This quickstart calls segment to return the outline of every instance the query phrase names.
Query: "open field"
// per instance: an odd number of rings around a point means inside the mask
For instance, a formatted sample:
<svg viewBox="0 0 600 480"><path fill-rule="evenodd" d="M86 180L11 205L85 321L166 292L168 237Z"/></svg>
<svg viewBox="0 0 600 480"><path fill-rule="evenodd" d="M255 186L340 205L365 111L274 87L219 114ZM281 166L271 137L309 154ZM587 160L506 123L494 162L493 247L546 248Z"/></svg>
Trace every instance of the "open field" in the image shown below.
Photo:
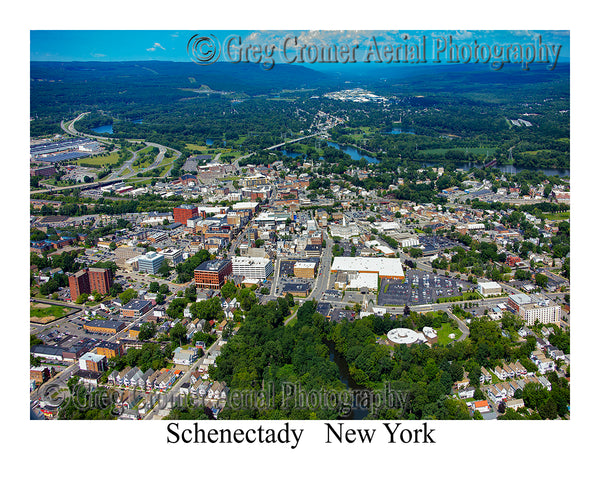
<svg viewBox="0 0 600 480"><path fill-rule="evenodd" d="M544 213L543 212L542 217L546 220L556 221L557 219L558 221L565 220L569 220L570 218L570 212L568 211L566 212Z"/></svg>
<svg viewBox="0 0 600 480"><path fill-rule="evenodd" d="M458 328L452 328L451 323L442 323L441 328L437 328L438 340L438 344L442 345L446 345L452 341L457 339L461 337L462 333ZM450 339L448 335L455 333L455 339Z"/></svg>
<svg viewBox="0 0 600 480"><path fill-rule="evenodd" d="M101 167L107 166L109 165L113 165L117 163L119 159L119 152L114 151L109 154L104 156L100 155L92 157L88 157L77 160L77 166L82 164L87 165L97 165Z"/></svg>
<svg viewBox="0 0 600 480"><path fill-rule="evenodd" d="M449 151L460 151L466 153L481 154L485 155L487 153L493 154L497 147L466 147L464 148L441 148L427 149L421 150L422 153L427 154L444 154Z"/></svg>
<svg viewBox="0 0 600 480"><path fill-rule="evenodd" d="M67 307L64 307L56 305L51 305L40 303L30 303L30 321L37 323L47 323L52 321L63 316L67 315L71 309Z"/></svg>

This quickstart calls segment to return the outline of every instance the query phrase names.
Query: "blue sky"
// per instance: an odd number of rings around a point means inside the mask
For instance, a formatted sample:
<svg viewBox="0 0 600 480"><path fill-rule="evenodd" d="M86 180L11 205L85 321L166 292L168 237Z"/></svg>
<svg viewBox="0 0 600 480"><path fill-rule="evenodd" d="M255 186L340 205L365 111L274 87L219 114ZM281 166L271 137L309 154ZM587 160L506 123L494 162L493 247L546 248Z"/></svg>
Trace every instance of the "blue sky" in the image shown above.
<svg viewBox="0 0 600 480"><path fill-rule="evenodd" d="M315 30L277 31L273 30L261 31L241 31L219 30L214 31L120 30L31 30L30 35L30 60L35 61L141 61L146 60L191 61L186 48L189 39L196 34L214 34L222 45L230 35L241 35L243 44L264 45L281 45L287 34L297 35L301 44L324 44L358 43L364 46L373 35L381 45L406 43L402 35L409 35L408 43L423 35L431 42L436 38L447 38L451 34L454 41L467 44L482 43L503 45L518 43L524 45L541 35L545 44L562 45L559 60L563 61L570 57L570 36L568 31L507 31L503 30L483 31L430 30L412 31L341 30L333 31ZM430 42L428 49L433 46Z"/></svg>

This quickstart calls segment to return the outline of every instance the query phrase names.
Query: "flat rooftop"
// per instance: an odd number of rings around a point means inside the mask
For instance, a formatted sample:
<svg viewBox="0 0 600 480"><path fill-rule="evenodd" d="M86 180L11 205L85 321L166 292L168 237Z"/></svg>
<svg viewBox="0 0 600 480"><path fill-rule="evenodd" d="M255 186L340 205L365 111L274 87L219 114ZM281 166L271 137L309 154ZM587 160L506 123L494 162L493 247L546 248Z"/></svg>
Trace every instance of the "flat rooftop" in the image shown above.
<svg viewBox="0 0 600 480"><path fill-rule="evenodd" d="M233 257L232 260L233 265L242 266L246 266L257 265L264 266L268 264L271 260L267 258L255 257L245 257L239 256L241 257Z"/></svg>
<svg viewBox="0 0 600 480"><path fill-rule="evenodd" d="M197 267L196 267L195 271L219 271L227 266L230 260L226 259L220 260L211 260L204 262Z"/></svg>
<svg viewBox="0 0 600 480"><path fill-rule="evenodd" d="M404 275L401 259L397 258L367 257L335 257L334 261L331 267L331 272L340 271L350 271L366 273L371 272L375 272L384 277L403 277Z"/></svg>

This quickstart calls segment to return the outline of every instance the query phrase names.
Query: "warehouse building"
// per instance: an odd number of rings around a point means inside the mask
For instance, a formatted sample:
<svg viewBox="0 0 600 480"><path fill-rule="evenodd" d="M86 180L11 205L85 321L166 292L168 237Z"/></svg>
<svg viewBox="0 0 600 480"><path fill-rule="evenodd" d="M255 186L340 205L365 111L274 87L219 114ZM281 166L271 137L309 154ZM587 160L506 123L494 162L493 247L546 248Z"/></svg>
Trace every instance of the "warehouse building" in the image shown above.
<svg viewBox="0 0 600 480"><path fill-rule="evenodd" d="M397 258L367 257L335 257L334 261L331 267L331 273L343 272L354 273L375 273L381 278L397 279L402 280L405 278L401 259Z"/></svg>
<svg viewBox="0 0 600 480"><path fill-rule="evenodd" d="M104 333L110 333L115 334L122 330L125 326L124 322L119 321L105 320L93 320L83 325L83 327L87 332Z"/></svg>
<svg viewBox="0 0 600 480"><path fill-rule="evenodd" d="M502 289L501 285L496 282L479 282L477 289L480 294L485 297L491 295L496 295L502 293Z"/></svg>

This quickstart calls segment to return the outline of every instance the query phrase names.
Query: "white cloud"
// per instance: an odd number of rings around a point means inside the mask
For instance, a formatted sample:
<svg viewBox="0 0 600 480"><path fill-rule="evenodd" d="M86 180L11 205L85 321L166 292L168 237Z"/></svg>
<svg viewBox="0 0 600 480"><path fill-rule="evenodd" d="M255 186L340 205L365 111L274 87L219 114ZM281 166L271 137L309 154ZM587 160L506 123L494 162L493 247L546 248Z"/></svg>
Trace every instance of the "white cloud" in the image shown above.
<svg viewBox="0 0 600 480"><path fill-rule="evenodd" d="M154 52L158 48L163 50L167 50L160 44L161 43L155 42L152 47L145 49L148 51Z"/></svg>

